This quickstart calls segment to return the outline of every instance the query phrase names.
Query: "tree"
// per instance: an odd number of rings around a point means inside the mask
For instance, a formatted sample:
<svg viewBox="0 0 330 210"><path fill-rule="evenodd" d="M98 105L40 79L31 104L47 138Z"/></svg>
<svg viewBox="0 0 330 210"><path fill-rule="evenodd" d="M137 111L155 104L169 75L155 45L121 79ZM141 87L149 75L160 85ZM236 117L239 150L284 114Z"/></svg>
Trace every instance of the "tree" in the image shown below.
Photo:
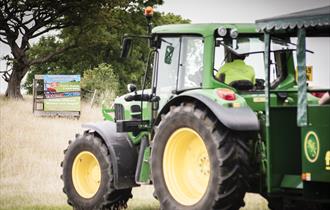
<svg viewBox="0 0 330 210"><path fill-rule="evenodd" d="M6 0L0 0L0 41L10 47L12 55L11 59L13 64L11 74L8 81L8 87L6 91L6 96L14 98L22 98L20 87L21 81L32 65L44 63L54 57L75 46L75 41L55 49L47 54L36 57L32 57L27 54L30 48L30 40L48 32L52 30L57 30L72 26L78 26L86 18L90 18L104 8L110 9L123 7L127 7L131 1L127 0L96 0L94 1L88 0Z"/></svg>
<svg viewBox="0 0 330 210"><path fill-rule="evenodd" d="M149 49L148 49L146 40L135 40L132 53L129 59L122 59L119 57L121 50L121 42L122 38L125 33L132 34L138 34L142 35L147 33L147 24L146 19L143 14L144 5L138 5L127 8L117 8L112 10L111 13L106 10L102 10L97 18L89 19L85 19L84 26L89 28L90 33L85 33L80 36L80 44L75 48L69 50L53 59L45 64L35 65L28 76L25 86L31 93L32 89L32 82L35 74L43 74L47 73L58 74L79 74L83 75L85 70L95 68L101 63L106 63L111 65L114 73L120 82L118 91L115 94L121 94L126 92L126 84L133 83L140 87L143 75ZM65 28L56 38L50 37L41 39L38 44L31 49L31 56L36 57L41 54L44 54L57 48L62 44L59 40L74 40L79 31L77 28ZM155 12L153 22L155 26L164 24L183 23L190 23L190 21L185 19L178 15ZM70 41L65 42L70 44Z"/></svg>

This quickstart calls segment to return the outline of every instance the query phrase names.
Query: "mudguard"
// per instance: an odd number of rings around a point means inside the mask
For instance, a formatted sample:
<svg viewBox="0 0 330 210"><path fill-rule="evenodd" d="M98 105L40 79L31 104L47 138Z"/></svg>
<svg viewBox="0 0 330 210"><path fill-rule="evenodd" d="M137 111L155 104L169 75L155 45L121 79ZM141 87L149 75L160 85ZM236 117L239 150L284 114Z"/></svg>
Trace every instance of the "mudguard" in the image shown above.
<svg viewBox="0 0 330 210"><path fill-rule="evenodd" d="M223 125L230 129L238 131L259 131L260 127L258 119L255 113L248 107L234 108L230 108L224 107L220 105L211 99L203 95L196 93L185 93L171 99L162 109L159 113L156 123L160 121L161 114L168 112L170 108L170 106L174 105L178 105L182 102L187 101L197 101L205 105L218 119Z"/></svg>
<svg viewBox="0 0 330 210"><path fill-rule="evenodd" d="M114 184L114 189L126 189L131 187L138 186L135 181L135 174L138 157L137 148L132 144L127 135L127 133L120 133L116 132L116 123L109 121L103 121L103 122L84 124L83 123L82 127L91 132L95 132L103 139L109 150L111 159L111 163L113 168Z"/></svg>

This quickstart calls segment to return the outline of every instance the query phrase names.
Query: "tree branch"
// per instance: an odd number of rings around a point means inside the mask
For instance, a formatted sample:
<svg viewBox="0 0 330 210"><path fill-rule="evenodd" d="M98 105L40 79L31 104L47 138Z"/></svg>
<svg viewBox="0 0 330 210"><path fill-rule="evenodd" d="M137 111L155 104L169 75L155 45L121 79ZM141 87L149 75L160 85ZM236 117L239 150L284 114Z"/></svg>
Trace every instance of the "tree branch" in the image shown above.
<svg viewBox="0 0 330 210"><path fill-rule="evenodd" d="M65 27L66 26L52 26L54 27L50 27L43 30L31 36L31 38L34 38L40 36L40 35L45 33L51 30L57 29L61 29Z"/></svg>
<svg viewBox="0 0 330 210"><path fill-rule="evenodd" d="M48 54L43 57L35 59L29 62L29 65L32 65L41 64L48 61L54 57L60 54L69 49L76 47L75 43L74 45L70 45L59 49L54 52Z"/></svg>

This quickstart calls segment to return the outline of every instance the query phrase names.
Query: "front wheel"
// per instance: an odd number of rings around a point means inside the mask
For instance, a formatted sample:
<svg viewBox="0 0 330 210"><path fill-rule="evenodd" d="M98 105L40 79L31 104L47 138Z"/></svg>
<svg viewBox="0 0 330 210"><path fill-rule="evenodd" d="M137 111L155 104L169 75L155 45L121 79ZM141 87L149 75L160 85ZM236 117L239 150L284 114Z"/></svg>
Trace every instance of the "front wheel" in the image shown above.
<svg viewBox="0 0 330 210"><path fill-rule="evenodd" d="M161 208L165 210L189 210L238 209L244 205L244 198L247 187L247 183L245 179L248 175L249 169L248 155L249 151L247 143L241 134L230 130L226 128L210 113L206 110L201 109L192 104L183 104L177 107L172 107L170 112L163 116L161 121L155 132L155 136L153 141L152 158L152 174L156 194L161 204Z"/></svg>
<svg viewBox="0 0 330 210"><path fill-rule="evenodd" d="M126 208L128 199L132 197L131 193L131 189L115 190L113 187L113 182L111 160L109 152L106 146L99 137L96 136L92 133L86 133L82 136L78 136L74 142L69 145L68 149L65 150L65 156L62 165L63 169L63 173L62 177L64 184L63 192L68 196L68 203L73 206L75 210L114 210Z"/></svg>

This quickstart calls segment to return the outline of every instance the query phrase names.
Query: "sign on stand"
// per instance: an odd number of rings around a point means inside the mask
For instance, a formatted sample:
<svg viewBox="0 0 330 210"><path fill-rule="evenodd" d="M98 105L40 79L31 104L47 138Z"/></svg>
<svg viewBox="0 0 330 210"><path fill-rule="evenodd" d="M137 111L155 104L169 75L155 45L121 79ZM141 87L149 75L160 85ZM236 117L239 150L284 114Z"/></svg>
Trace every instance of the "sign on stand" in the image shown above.
<svg viewBox="0 0 330 210"><path fill-rule="evenodd" d="M34 114L44 116L57 116L80 117L80 75L36 75L33 84L33 110Z"/></svg>

